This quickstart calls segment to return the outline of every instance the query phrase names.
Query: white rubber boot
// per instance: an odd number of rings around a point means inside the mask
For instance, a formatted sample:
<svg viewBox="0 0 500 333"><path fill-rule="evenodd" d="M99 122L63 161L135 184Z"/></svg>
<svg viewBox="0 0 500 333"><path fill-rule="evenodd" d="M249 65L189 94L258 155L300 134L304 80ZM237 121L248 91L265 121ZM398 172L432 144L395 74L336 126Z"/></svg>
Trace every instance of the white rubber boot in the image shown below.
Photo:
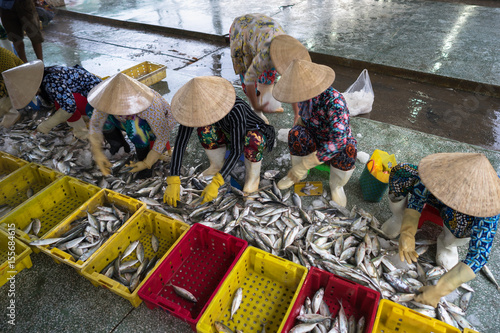
<svg viewBox="0 0 500 333"><path fill-rule="evenodd" d="M277 186L280 190L284 190L290 188L295 183L287 176L285 176L278 182ZM291 160L292 168L301 162L302 156L299 156L291 155Z"/></svg>
<svg viewBox="0 0 500 333"><path fill-rule="evenodd" d="M256 162L252 162L246 158L244 159L245 169L245 184L243 190L244 193L251 193L257 191L259 187L260 177L260 173L261 169L262 161Z"/></svg>
<svg viewBox="0 0 500 333"><path fill-rule="evenodd" d="M87 140L88 138L89 133L87 127L87 126L83 118L81 118L76 121L72 122L67 122L68 125L73 128L73 133L75 137L81 140Z"/></svg>
<svg viewBox="0 0 500 333"><path fill-rule="evenodd" d="M9 113L5 114L0 124L2 126L6 128L8 128L15 124L19 119L20 119L21 115L16 109L12 108L7 112Z"/></svg>
<svg viewBox="0 0 500 333"><path fill-rule="evenodd" d="M454 236L448 228L444 225L443 230L437 239L437 244L436 263L442 266L448 270L450 270L459 262L458 251L457 246L460 246L468 244L471 238L458 238Z"/></svg>
<svg viewBox="0 0 500 333"><path fill-rule="evenodd" d="M404 212L407 206L407 196L403 199L398 201L393 202L392 200L389 200L389 207L393 215L381 226L381 230L391 239L396 238L400 233L401 226Z"/></svg>
<svg viewBox="0 0 500 333"><path fill-rule="evenodd" d="M210 167L204 171L203 170L203 174L206 178L206 176L213 176L217 174L221 169L224 163L224 160L226 151L226 147L220 147L222 148L210 149L205 149L205 152L210 162Z"/></svg>
<svg viewBox="0 0 500 333"><path fill-rule="evenodd" d="M355 166L351 170L345 171L330 166L330 177L329 182L331 193L331 197L333 201L344 207L345 207L347 203L347 199L344 192L343 186L345 186L355 170Z"/></svg>
<svg viewBox="0 0 500 333"><path fill-rule="evenodd" d="M5 96L0 99L0 117L4 115L9 112L9 111L12 107L12 105L9 97L7 96Z"/></svg>
<svg viewBox="0 0 500 333"><path fill-rule="evenodd" d="M254 111L259 117L263 119L264 122L268 125L270 124L268 119L267 118L263 113L262 111Z"/></svg>
<svg viewBox="0 0 500 333"><path fill-rule="evenodd" d="M257 89L259 92L258 101L259 99L259 104L262 105L266 103L268 103L264 110L264 111L271 112L283 112L283 109L280 102L275 99L272 94L273 88L274 88L274 84L263 84L257 83Z"/></svg>

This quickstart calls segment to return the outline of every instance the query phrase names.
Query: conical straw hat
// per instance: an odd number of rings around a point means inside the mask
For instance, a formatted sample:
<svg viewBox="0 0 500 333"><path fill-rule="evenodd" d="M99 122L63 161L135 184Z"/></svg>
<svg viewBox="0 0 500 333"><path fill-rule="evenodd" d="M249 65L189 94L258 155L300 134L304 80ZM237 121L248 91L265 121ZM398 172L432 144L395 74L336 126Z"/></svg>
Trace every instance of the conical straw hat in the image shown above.
<svg viewBox="0 0 500 333"><path fill-rule="evenodd" d="M335 80L335 71L329 67L308 61L295 59L292 62L275 85L273 89L273 94L274 98L281 102L290 103L305 101L317 96L326 90Z"/></svg>
<svg viewBox="0 0 500 333"><path fill-rule="evenodd" d="M113 115L132 115L143 111L150 106L154 98L154 94L151 88L128 76L122 73L118 73L103 81L94 87L89 93L87 98L90 105L100 111Z"/></svg>
<svg viewBox="0 0 500 333"><path fill-rule="evenodd" d="M181 124L188 127L200 127L210 125L220 120L230 112L234 105L236 100L236 93L234 88L229 81L220 77L212 76L202 76L194 78L189 81L178 90L172 99L171 108L173 117Z"/></svg>
<svg viewBox="0 0 500 333"><path fill-rule="evenodd" d="M278 35L272 40L270 48L270 55L274 65L275 69L281 74L287 69L291 62L295 59L299 59L307 61L312 61L308 51L303 44L293 37L289 35Z"/></svg>
<svg viewBox="0 0 500 333"><path fill-rule="evenodd" d="M29 62L2 72L4 80L12 105L16 109L21 109L27 106L36 95L38 90L40 87L43 77L44 69L44 63L40 60L35 60L30 62Z"/></svg>
<svg viewBox="0 0 500 333"><path fill-rule="evenodd" d="M500 214L500 180L497 174L485 155L478 153L440 153L427 156L420 161L418 168L419 174L423 183L432 194L450 208L465 214L478 217L488 217Z"/></svg>

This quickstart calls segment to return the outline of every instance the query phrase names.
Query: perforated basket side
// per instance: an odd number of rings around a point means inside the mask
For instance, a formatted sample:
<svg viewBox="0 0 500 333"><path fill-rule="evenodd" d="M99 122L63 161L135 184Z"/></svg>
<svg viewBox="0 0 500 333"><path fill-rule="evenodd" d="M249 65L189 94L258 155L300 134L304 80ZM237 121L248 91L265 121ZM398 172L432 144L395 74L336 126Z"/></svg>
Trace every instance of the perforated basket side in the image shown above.
<svg viewBox="0 0 500 333"><path fill-rule="evenodd" d="M266 332L280 332L290 312L291 306L298 295L307 274L306 268L253 247L248 247L240 259L226 279L201 318L197 326L197 332L209 333L216 332L214 325L215 321L222 322L234 331L239 329L245 332L261 332L264 324ZM239 308L231 321L230 311L235 292L238 288L242 288L243 298Z"/></svg>
<svg viewBox="0 0 500 333"><path fill-rule="evenodd" d="M30 256L32 252L29 247L18 240L11 234L0 229L0 287L4 285L11 277L19 273L25 268L32 268L32 262Z"/></svg>
<svg viewBox="0 0 500 333"><path fill-rule="evenodd" d="M411 333L429 332L440 333L460 333L460 330L439 320L423 315L406 307L388 300L383 299L380 302L374 326L373 333L398 333L402 332Z"/></svg>
<svg viewBox="0 0 500 333"><path fill-rule="evenodd" d="M128 221L145 208L145 204L135 199L123 195L107 189L102 189L83 204L57 226L44 236L46 238L56 238L68 231L71 227L71 223L77 219L87 216L87 211L91 213L95 212L98 206L114 203L113 204L118 208L129 212L130 214ZM48 246L37 246L37 248L52 257L57 263L62 262L71 266L80 272L102 249L102 246L106 244L105 242L89 259L84 262L80 260L76 261L70 254L57 248L51 248ZM116 237L127 223L126 221L107 241L108 243L112 238Z"/></svg>
<svg viewBox="0 0 500 333"><path fill-rule="evenodd" d="M9 154L4 152L0 152L0 180L8 174L13 172L14 171L27 164L28 164L28 162L24 160L18 158Z"/></svg>
<svg viewBox="0 0 500 333"><path fill-rule="evenodd" d="M62 176L63 175L43 166L31 163L18 169L0 181L0 205L8 205L11 209L15 209L19 205L32 198L43 189ZM28 197L28 190L32 190L33 194L31 198ZM4 221L0 221L1 224Z"/></svg>
<svg viewBox="0 0 500 333"><path fill-rule="evenodd" d="M139 295L151 309L158 306L190 324L192 328L196 330L196 325L205 308L215 294L223 281L247 246L246 242L235 237L196 223L179 242L140 290ZM190 302L177 295L170 284L183 288L191 292L197 299L196 303Z"/></svg>
<svg viewBox="0 0 500 333"><path fill-rule="evenodd" d="M102 286L109 289L116 294L130 301L134 306L138 306L141 302L138 292L144 283L154 271L153 268L132 293L126 286L116 281L101 274L102 270L116 259L119 255L123 253L130 244L138 240L142 243L144 250L144 256L149 261L156 257L156 268L162 261L181 237L190 227L186 224L172 219L156 212L149 210L143 210L126 224L117 236L105 245L99 253L89 261L87 265L82 271L82 275L91 281L95 286ZM158 252L154 252L151 241L153 233L157 237L159 244ZM138 259L135 251L128 256L123 260L128 261ZM133 267L137 268L141 263L137 263Z"/></svg>

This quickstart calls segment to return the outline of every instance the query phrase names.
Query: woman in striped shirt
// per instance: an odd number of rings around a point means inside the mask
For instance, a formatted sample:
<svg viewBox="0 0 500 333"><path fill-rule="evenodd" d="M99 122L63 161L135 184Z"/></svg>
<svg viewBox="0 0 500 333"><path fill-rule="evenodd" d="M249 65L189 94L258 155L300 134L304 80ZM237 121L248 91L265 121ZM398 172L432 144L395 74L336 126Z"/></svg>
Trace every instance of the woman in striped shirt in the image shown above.
<svg viewBox="0 0 500 333"><path fill-rule="evenodd" d="M167 179L167 186L164 196L164 202L175 207L180 197L180 170L184 153L190 137L196 126L198 137L210 161L210 167L202 173L206 176L213 175L212 182L202 191L203 203L213 200L217 197L219 187L224 184L224 178L229 175L242 153L245 157L246 174L243 192L248 193L256 191L259 185L263 149L271 151L274 145L275 132L273 127L264 123L262 119L254 113L248 104L236 96L234 88L231 83L222 78L213 76L193 78L179 90L172 99L172 112L174 117L180 124L171 163L170 175ZM226 146L230 146L230 154L225 161Z"/></svg>

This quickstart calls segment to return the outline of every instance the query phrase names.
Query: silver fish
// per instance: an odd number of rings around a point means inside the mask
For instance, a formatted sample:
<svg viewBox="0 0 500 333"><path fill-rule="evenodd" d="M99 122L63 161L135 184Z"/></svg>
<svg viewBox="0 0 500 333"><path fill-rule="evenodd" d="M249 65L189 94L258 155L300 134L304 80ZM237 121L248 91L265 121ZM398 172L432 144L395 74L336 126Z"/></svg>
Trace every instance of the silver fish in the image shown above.
<svg viewBox="0 0 500 333"><path fill-rule="evenodd" d="M236 312L239 308L240 305L242 301L243 295L243 290L242 288L238 288L235 293L232 301L231 310L231 314L230 319L233 320L233 317Z"/></svg>
<svg viewBox="0 0 500 333"><path fill-rule="evenodd" d="M191 293L187 290L181 287L177 286L174 285L169 282L164 286L172 286L176 294L185 299L192 302L196 303L197 301L196 297Z"/></svg>

